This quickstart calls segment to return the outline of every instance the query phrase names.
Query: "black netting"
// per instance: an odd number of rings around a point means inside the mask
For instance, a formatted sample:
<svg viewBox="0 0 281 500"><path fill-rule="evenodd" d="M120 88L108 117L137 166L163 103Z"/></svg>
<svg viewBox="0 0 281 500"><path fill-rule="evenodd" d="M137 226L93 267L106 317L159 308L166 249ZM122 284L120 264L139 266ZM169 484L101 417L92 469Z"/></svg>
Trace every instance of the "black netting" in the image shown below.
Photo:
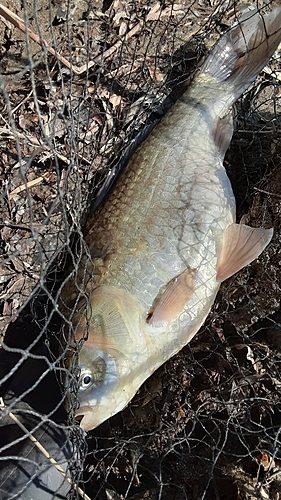
<svg viewBox="0 0 281 500"><path fill-rule="evenodd" d="M128 407L86 435L75 420L77 400L78 356L82 341L74 337L77 324L85 315L93 284L87 272L92 259L82 233L84 224L102 198L141 138L145 137L186 88L204 55L245 9L244 2L216 0L149 1L99 0L74 2L57 0L12 1L0 6L0 303L1 339L0 362L1 397L0 420L0 499L40 499L79 498L105 500L135 499L194 500L278 499L281 492L280 454L281 394L280 345L280 217L281 209L280 82L281 68L278 50L254 83L234 106L235 132L225 159L225 166L232 183L237 203L237 219L254 227L274 227L274 239L259 258L223 284L204 327L182 351L161 367L143 384ZM273 6L269 0L250 1L251 6L266 11Z"/></svg>

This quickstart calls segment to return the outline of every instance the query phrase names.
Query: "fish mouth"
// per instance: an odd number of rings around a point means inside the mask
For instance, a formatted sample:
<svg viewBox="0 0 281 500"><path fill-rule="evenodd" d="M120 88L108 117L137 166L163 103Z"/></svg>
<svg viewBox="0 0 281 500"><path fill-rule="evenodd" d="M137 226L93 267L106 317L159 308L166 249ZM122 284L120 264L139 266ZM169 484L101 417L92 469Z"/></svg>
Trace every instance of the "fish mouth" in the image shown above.
<svg viewBox="0 0 281 500"><path fill-rule="evenodd" d="M94 416L94 412L91 406L85 405L86 406L81 406L77 411L75 415L75 419L79 422L81 428L87 432L97 426L97 424L95 421Z"/></svg>
<svg viewBox="0 0 281 500"><path fill-rule="evenodd" d="M89 405L83 405L85 406L80 406L78 410L76 411L75 418L80 417L86 415L84 414L92 413L93 411L92 407Z"/></svg>
<svg viewBox="0 0 281 500"><path fill-rule="evenodd" d="M76 413L75 417L75 419L80 425L83 419L84 415L78 415Z"/></svg>

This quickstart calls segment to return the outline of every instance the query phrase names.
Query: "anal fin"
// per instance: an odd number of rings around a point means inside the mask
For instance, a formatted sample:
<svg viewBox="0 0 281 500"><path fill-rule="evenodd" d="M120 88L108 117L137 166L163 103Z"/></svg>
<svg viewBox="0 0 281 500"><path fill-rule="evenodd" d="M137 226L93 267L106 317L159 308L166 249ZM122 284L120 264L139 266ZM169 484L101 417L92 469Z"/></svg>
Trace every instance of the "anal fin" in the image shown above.
<svg viewBox="0 0 281 500"><path fill-rule="evenodd" d="M161 323L165 323L169 324L180 315L188 301L194 292L195 286L195 270L191 269L187 269L169 283L159 300L156 304L152 314L149 315L147 322L151 325L155 325Z"/></svg>
<svg viewBox="0 0 281 500"><path fill-rule="evenodd" d="M246 225L234 223L227 227L224 233L224 238L222 250L217 265L217 281L222 282L258 257L271 240L273 233L273 229L252 228Z"/></svg>

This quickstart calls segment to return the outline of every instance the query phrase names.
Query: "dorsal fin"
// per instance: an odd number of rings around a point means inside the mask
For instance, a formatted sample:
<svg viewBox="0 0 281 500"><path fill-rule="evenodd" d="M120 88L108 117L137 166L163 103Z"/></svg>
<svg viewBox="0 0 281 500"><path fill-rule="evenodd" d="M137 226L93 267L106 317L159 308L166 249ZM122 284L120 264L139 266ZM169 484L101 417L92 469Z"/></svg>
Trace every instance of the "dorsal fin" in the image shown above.
<svg viewBox="0 0 281 500"><path fill-rule="evenodd" d="M232 138L233 132L233 121L232 112L230 111L227 115L222 118L218 119L216 123L216 127L214 131L214 141L217 146L222 160L223 160L226 152L230 144Z"/></svg>

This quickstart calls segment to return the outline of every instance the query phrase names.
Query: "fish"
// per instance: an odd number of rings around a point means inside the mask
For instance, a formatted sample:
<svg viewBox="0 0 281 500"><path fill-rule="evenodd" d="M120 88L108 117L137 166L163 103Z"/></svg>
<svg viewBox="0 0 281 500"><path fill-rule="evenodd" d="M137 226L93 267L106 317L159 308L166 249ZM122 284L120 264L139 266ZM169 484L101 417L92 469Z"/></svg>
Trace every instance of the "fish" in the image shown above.
<svg viewBox="0 0 281 500"><path fill-rule="evenodd" d="M258 10L250 10L242 15L214 46L196 73L191 84L132 156L105 198L85 224L84 235L87 251L82 252L79 271L76 280L89 298L89 303L76 301L72 319L76 344L82 343L78 356L79 376L77 397L80 405L75 415L84 431L88 432L127 406L142 384L154 371L183 348L194 336L204 322L213 304L221 283L258 257L271 240L273 228L252 228L236 221L236 208L234 195L223 162L233 134L232 106L254 80L273 54L281 40L281 7L276 7L263 16ZM70 286L66 292L71 298L74 293Z"/></svg>

